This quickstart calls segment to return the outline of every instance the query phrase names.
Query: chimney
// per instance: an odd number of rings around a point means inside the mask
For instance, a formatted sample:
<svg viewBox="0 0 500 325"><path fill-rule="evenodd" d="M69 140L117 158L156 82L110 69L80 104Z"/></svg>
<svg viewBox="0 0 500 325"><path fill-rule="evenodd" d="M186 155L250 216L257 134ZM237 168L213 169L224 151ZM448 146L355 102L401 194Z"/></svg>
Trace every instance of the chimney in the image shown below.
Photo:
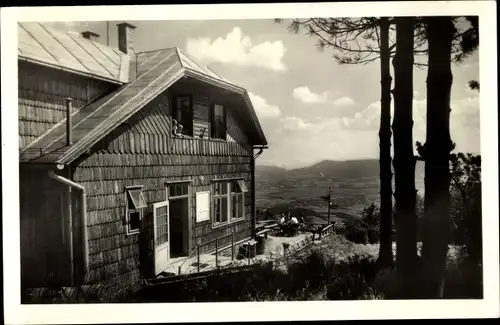
<svg viewBox="0 0 500 325"><path fill-rule="evenodd" d="M89 31L85 31L80 34L83 36L83 37L92 41L98 41L98 39L100 35L96 33Z"/></svg>
<svg viewBox="0 0 500 325"><path fill-rule="evenodd" d="M134 48L134 31L136 27L128 23L121 23L117 25L118 27L118 46L119 50L126 54L131 54L135 53Z"/></svg>

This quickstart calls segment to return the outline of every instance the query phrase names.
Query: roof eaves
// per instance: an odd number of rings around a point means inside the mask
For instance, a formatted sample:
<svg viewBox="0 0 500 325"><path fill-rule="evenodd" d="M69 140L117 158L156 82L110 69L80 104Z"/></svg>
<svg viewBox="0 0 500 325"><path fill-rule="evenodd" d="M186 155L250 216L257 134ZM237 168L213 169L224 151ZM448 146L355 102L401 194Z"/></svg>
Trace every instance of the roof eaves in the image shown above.
<svg viewBox="0 0 500 325"><path fill-rule="evenodd" d="M247 91L245 90L243 94L243 96L246 102L250 112L252 116L253 121L257 130L258 134L261 139L262 143L259 144L263 145L267 145L268 143L259 121L252 103Z"/></svg>
<svg viewBox="0 0 500 325"><path fill-rule="evenodd" d="M201 81L202 81L221 87L225 89L242 95L245 90L245 89L241 87L231 83L225 81L221 79L215 78L211 76L204 73L202 73L193 69L185 67L186 72L186 76L192 77Z"/></svg>
<svg viewBox="0 0 500 325"><path fill-rule="evenodd" d="M103 76L97 75L93 73L81 71L69 68L64 67L60 65L53 64L38 60L26 55L18 55L18 60L26 61L31 63L48 67L71 73L105 81L121 85L125 82L112 78L108 78Z"/></svg>

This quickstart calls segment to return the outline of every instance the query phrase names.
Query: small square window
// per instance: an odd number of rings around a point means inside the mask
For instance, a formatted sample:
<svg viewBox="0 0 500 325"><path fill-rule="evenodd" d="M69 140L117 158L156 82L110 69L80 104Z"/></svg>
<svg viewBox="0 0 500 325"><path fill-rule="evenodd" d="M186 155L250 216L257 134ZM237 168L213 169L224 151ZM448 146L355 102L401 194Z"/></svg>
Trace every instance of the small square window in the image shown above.
<svg viewBox="0 0 500 325"><path fill-rule="evenodd" d="M131 234L138 233L140 230L142 217L143 215L143 210L147 205L142 191L142 187L134 187L125 189L127 193L126 220L126 224L127 234Z"/></svg>
<svg viewBox="0 0 500 325"><path fill-rule="evenodd" d="M130 232L136 232L140 230L141 212L139 211L129 211L129 228Z"/></svg>

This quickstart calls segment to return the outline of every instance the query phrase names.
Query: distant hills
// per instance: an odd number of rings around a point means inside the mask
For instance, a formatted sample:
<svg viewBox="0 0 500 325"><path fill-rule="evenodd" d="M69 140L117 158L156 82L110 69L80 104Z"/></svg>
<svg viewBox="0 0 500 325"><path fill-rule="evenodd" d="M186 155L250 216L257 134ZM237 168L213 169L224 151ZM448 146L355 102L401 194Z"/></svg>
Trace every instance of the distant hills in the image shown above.
<svg viewBox="0 0 500 325"><path fill-rule="evenodd" d="M280 213L280 211L296 211L300 209L305 214L309 216L324 218L327 212L327 203L321 198L331 187L334 203L340 207L331 212L337 217L358 215L360 210L372 203L379 204L380 194L379 163L378 159L365 159L361 160L338 161L325 160L306 167L291 169L287 169L275 166L256 165L256 203L258 208L265 208L274 213ZM417 162L415 174L415 185L420 196L424 193L424 162ZM393 191L395 188L395 180L393 176Z"/></svg>
<svg viewBox="0 0 500 325"><path fill-rule="evenodd" d="M324 160L307 167L292 169L287 169L275 166L265 165L256 165L255 175L257 180L276 181L287 178L313 178L324 177L330 179L347 179L371 177L379 177L379 163L378 159L366 159L362 160L354 160L342 161ZM423 180L424 170L424 164L418 161L416 168L416 178Z"/></svg>

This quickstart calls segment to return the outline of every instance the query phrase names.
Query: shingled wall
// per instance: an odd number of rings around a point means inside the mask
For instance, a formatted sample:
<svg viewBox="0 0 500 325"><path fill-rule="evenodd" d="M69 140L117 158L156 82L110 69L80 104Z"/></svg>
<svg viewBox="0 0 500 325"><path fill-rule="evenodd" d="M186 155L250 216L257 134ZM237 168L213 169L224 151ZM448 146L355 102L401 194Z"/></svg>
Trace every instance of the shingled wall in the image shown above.
<svg viewBox="0 0 500 325"><path fill-rule="evenodd" d="M246 137L228 110L228 141L196 138L173 139L170 135L170 93L164 92L101 141L85 156L81 157L73 166L73 180L85 186L87 193L87 209L90 263L90 271L87 278L87 283L105 282L129 283L143 276L151 275L153 251L152 242L152 204L166 199L166 181L191 180L191 211L192 223L190 242L190 248L227 234L234 233L237 240L249 237L251 229L251 171L250 167L252 150ZM199 191L211 190L212 179L239 177L246 179L249 189L245 197L245 219L235 223L213 229L211 221L195 223L195 193ZM126 197L125 186L144 185L143 192L148 205L144 213L143 228L140 234L126 235L125 212ZM203 107L211 104L211 99L194 93L193 100L196 107ZM214 248L214 243L202 247L202 253ZM218 244L222 246L228 244L231 238L227 237Z"/></svg>

